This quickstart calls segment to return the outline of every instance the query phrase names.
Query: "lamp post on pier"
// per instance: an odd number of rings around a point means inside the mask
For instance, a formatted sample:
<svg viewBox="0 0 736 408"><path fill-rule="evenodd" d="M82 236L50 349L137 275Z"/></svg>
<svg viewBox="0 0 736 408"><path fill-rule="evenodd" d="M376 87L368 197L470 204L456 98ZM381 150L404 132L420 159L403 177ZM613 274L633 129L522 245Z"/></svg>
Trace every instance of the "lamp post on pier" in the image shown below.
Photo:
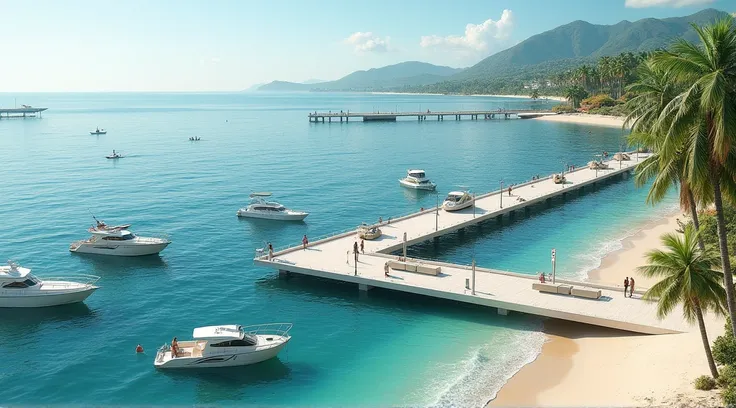
<svg viewBox="0 0 736 408"><path fill-rule="evenodd" d="M499 193L500 199L500 208L503 208L503 204L502 200L503 196L503 180L500 180L500 195Z"/></svg>
<svg viewBox="0 0 736 408"><path fill-rule="evenodd" d="M438 231L438 227L439 209L439 192L437 191L435 191L436 199L436 204L435 223L435 230L436 232Z"/></svg>

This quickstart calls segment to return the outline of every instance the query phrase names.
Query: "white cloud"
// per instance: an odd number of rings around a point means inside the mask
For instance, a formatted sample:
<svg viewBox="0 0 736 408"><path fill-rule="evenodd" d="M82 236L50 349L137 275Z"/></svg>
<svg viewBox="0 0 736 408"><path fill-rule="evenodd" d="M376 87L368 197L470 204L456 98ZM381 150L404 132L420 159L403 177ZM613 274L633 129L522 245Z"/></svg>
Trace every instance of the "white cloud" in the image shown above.
<svg viewBox="0 0 736 408"><path fill-rule="evenodd" d="M625 7L634 8L661 7L681 7L699 5L712 3L715 0L625 0Z"/></svg>
<svg viewBox="0 0 736 408"><path fill-rule="evenodd" d="M353 46L356 52L385 52L390 50L390 37L381 38L375 35L371 32L355 32L342 41L346 44Z"/></svg>
<svg viewBox="0 0 736 408"><path fill-rule="evenodd" d="M452 35L443 37L435 35L425 36L421 36L420 46L426 48L431 48L435 47L477 51L488 51L492 42L502 41L508 38L513 28L514 22L513 14L511 10L505 9L502 13L501 18L497 21L489 19L480 24L474 24L470 23L466 25L464 36Z"/></svg>

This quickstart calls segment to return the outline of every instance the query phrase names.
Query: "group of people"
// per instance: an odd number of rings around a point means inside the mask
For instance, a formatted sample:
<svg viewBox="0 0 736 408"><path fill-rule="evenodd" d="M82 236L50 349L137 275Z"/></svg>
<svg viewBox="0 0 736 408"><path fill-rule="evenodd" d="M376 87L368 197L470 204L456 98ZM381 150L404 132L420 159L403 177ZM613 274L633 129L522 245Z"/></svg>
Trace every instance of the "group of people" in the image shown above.
<svg viewBox="0 0 736 408"><path fill-rule="evenodd" d="M634 277L626 277L624 281L624 292L625 298L628 290L629 296L627 297L632 297L635 290L635 281Z"/></svg>
<svg viewBox="0 0 736 408"><path fill-rule="evenodd" d="M199 137L191 137L190 136L189 141L198 141L202 139Z"/></svg>
<svg viewBox="0 0 736 408"><path fill-rule="evenodd" d="M575 165L567 165L567 170L568 172L576 170L575 169Z"/></svg>

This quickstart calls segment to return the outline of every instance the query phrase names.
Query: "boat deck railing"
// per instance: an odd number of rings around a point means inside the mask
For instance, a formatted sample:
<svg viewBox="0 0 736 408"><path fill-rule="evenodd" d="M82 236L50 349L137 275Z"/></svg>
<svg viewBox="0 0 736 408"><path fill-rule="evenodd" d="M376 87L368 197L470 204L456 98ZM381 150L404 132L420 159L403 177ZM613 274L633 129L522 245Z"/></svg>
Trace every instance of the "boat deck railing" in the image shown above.
<svg viewBox="0 0 736 408"><path fill-rule="evenodd" d="M292 323L268 323L266 324L261 324L255 325L243 326L242 329L245 333L252 335L268 335L287 336L293 325Z"/></svg>
<svg viewBox="0 0 736 408"><path fill-rule="evenodd" d="M99 282L100 277L95 275L81 274L70 274L72 275L56 276L52 276L48 277L38 278L43 284L48 283L52 284L58 287L68 287L74 284L82 284L86 286L90 286L94 285L98 280Z"/></svg>

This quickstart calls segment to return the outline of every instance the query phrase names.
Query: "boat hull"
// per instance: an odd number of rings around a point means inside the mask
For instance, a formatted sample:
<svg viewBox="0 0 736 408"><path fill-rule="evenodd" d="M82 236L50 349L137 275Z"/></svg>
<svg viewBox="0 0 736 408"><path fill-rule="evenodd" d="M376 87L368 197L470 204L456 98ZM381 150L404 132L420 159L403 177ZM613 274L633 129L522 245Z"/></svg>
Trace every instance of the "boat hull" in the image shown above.
<svg viewBox="0 0 736 408"><path fill-rule="evenodd" d="M5 296L0 291L0 308L32 308L49 307L82 302L94 292L99 287L93 286L74 291L53 293L40 293L37 295L21 295Z"/></svg>
<svg viewBox="0 0 736 408"><path fill-rule="evenodd" d="M144 256L157 254L164 250L169 245L169 241L161 243L141 245L125 245L123 244L115 245L96 243L83 243L75 247L74 243L70 248L70 252L89 254L121 256L131 257L138 256Z"/></svg>
<svg viewBox="0 0 736 408"><path fill-rule="evenodd" d="M240 217L247 218L266 219L270 220L293 221L302 221L310 214L301 212L283 213L275 213L271 214L263 212L254 211L250 211L241 209L237 211L237 216Z"/></svg>
<svg viewBox="0 0 736 408"><path fill-rule="evenodd" d="M171 360L170 351L166 351L160 362L158 358L153 362L155 367L161 369L191 369L214 368L240 366L250 365L262 362L273 358L285 347L289 340L285 341L268 348L255 351L241 353L225 354L197 357L178 357Z"/></svg>
<svg viewBox="0 0 736 408"><path fill-rule="evenodd" d="M436 186L437 185L433 183L421 184L409 183L403 179L399 179L399 182L402 187L415 190L424 190L428 191L435 190Z"/></svg>
<svg viewBox="0 0 736 408"><path fill-rule="evenodd" d="M107 133L108 132L90 132L91 135L103 135Z"/></svg>
<svg viewBox="0 0 736 408"><path fill-rule="evenodd" d="M443 206L442 206L444 210L450 212L459 211L473 206L473 200L457 205L450 206L443 202Z"/></svg>

